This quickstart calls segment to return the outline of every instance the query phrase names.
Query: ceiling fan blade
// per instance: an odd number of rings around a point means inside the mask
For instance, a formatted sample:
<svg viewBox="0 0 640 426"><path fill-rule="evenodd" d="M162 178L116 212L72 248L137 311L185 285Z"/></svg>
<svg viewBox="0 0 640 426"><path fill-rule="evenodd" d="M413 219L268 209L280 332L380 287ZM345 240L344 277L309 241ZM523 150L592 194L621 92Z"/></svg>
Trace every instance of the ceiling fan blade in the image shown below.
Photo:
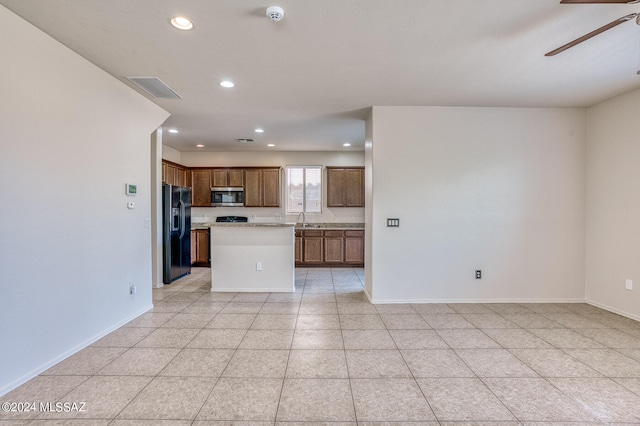
<svg viewBox="0 0 640 426"><path fill-rule="evenodd" d="M635 4L640 2L640 0L561 0L560 4Z"/></svg>
<svg viewBox="0 0 640 426"><path fill-rule="evenodd" d="M640 13L633 13L620 18L587 34L564 45L556 49L545 54L545 56L553 56L579 44L589 39L621 24L632 19L636 18Z"/></svg>

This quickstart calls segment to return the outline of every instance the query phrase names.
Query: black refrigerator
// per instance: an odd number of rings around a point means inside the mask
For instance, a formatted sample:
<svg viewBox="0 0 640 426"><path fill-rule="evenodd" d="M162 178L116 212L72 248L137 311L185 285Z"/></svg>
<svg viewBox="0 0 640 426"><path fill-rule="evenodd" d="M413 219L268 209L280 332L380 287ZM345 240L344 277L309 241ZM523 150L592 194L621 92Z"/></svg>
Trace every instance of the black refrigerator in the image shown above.
<svg viewBox="0 0 640 426"><path fill-rule="evenodd" d="M168 284L181 277L191 273L191 246L190 241L191 235L191 189L189 188L163 184L163 283Z"/></svg>

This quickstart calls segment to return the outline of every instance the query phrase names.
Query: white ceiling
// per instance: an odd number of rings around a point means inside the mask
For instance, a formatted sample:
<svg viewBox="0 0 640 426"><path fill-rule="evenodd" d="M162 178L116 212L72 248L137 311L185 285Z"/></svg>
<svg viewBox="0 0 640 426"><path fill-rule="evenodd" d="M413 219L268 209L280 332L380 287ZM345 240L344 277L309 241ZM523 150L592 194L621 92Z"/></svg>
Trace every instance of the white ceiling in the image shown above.
<svg viewBox="0 0 640 426"><path fill-rule="evenodd" d="M364 149L364 118L370 105L390 105L586 107L640 86L640 29L632 20L552 58L543 54L624 15L640 11L640 5L560 5L558 0L133 0L0 0L0 3L128 85L127 76L157 76L184 98L180 100L152 100L172 114L163 127L179 129L178 135L164 133L164 143L180 151L197 151L196 144L205 144L204 150L343 150L342 143L352 142L351 151ZM185 15L193 20L196 28L187 32L176 30L168 24L170 16ZM265 9L272 4L285 8L285 18L277 24L266 19ZM218 81L231 78L237 85L232 90L219 87ZM255 138L257 143L245 146L234 141L238 138ZM257 127L265 128L263 135L252 132ZM276 144L276 148L266 148L267 142Z"/></svg>

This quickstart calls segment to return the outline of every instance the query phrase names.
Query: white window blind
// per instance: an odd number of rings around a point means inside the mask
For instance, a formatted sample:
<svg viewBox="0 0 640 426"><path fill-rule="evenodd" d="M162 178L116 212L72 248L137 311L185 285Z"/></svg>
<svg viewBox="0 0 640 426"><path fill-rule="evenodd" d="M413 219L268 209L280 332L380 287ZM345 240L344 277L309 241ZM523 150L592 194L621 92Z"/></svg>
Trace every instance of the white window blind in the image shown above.
<svg viewBox="0 0 640 426"><path fill-rule="evenodd" d="M287 213L293 214L302 212L319 213L322 211L322 166L289 166L287 169Z"/></svg>

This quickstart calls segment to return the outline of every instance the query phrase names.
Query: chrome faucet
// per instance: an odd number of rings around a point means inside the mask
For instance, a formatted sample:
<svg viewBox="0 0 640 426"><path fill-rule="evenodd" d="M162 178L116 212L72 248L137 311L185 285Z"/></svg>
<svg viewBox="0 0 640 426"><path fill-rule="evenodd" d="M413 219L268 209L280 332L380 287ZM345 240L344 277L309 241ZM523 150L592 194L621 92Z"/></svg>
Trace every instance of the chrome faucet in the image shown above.
<svg viewBox="0 0 640 426"><path fill-rule="evenodd" d="M305 213L304 212L300 212L297 217L296 222L296 224L299 223L300 216L302 215L303 220L302 225L303 228L307 226Z"/></svg>

